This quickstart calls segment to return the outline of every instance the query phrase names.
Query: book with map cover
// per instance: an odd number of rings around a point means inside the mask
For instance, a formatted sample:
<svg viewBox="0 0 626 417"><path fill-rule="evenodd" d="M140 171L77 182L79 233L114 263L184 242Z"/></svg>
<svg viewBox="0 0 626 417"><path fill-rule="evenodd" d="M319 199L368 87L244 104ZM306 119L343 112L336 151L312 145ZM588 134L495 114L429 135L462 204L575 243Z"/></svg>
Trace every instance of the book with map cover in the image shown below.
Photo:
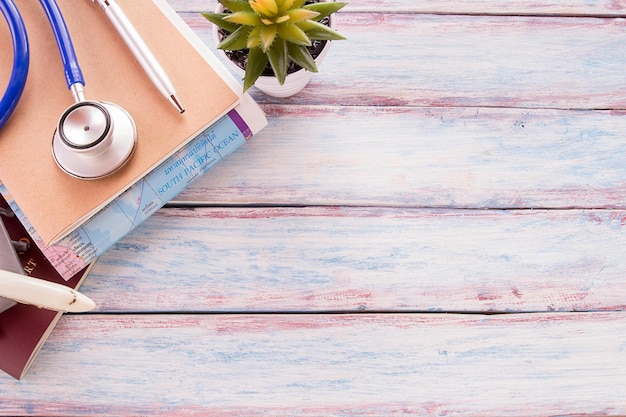
<svg viewBox="0 0 626 417"><path fill-rule="evenodd" d="M99 5L91 1L57 0L67 25L86 80L85 93L87 99L111 102L122 106L133 117L137 130L138 141L132 157L120 171L107 177L91 181L70 177L57 166L52 155L51 142L59 117L74 101L66 85L60 56L43 8L35 1L20 1L20 12L27 28L31 53L30 67L26 86L14 113L0 132L0 178L43 241L47 244L61 239L77 228L139 180L234 108L240 100L241 86L207 47L164 0L117 0L120 6L169 76L186 109L182 115L160 94ZM11 37L5 24L0 26L0 51L11 51ZM0 59L0 83L9 79L13 59Z"/></svg>
<svg viewBox="0 0 626 417"><path fill-rule="evenodd" d="M0 369L17 379L21 379L26 373L63 313L39 308L32 305L16 304L0 313ZM18 219L11 211L9 206L2 196L0 196L0 216L11 240L23 243L22 248L16 252L24 274L34 277L65 285L77 289L86 277L94 262L85 266L68 279L63 278L49 262L37 246L32 243L32 239Z"/></svg>
<svg viewBox="0 0 626 417"><path fill-rule="evenodd" d="M38 234L18 204L12 199L9 190L0 182L0 193L4 195L16 215L25 226L35 242L61 276L68 278L73 276L169 201L194 181L204 174L224 158L245 143L268 124L264 113L257 103L246 93L236 107L110 203L99 211L77 229L56 243L48 245Z"/></svg>

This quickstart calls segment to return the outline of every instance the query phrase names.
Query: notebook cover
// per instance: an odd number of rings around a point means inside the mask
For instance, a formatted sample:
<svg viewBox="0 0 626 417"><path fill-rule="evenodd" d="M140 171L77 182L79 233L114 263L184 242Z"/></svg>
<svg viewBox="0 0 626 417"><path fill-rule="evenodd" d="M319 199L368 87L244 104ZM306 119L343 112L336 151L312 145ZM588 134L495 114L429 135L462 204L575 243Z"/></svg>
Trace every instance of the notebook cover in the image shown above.
<svg viewBox="0 0 626 417"><path fill-rule="evenodd" d="M72 178L55 165L51 151L51 142L59 116L74 102L66 85L60 56L45 13L37 0L16 0L26 25L31 49L31 63L26 87L14 114L0 132L0 178L44 241L50 242L74 223L80 221L115 197L233 107L239 99L235 86L217 59L162 0L117 0L120 5L168 74L186 108L186 112L180 115L153 85L99 5L90 1L58 0L86 80L85 93L87 99L112 102L124 107L134 118L138 132L138 142L133 157L121 171L104 179L89 181ZM11 57L11 40L6 25L0 25L0 56ZM12 60L2 58L0 62L0 85L4 85L9 78Z"/></svg>

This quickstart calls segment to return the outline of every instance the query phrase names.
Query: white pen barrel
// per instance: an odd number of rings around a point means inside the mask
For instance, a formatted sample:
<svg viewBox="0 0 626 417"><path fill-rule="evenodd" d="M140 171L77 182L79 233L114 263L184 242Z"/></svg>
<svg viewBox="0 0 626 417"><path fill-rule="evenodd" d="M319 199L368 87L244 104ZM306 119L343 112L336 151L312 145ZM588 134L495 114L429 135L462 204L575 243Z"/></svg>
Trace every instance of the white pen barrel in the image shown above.
<svg viewBox="0 0 626 417"><path fill-rule="evenodd" d="M95 307L95 303L91 299L71 288L63 285L3 270L0 270L0 296L8 298L24 304L31 304L39 307L58 311L69 312L83 312L91 310Z"/></svg>

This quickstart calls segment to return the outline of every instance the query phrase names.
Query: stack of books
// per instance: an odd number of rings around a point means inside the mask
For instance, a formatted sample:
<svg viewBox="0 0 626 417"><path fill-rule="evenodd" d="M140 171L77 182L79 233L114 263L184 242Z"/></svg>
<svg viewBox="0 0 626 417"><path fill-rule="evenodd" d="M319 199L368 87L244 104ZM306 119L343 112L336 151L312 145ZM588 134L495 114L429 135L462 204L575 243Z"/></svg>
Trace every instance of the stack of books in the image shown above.
<svg viewBox="0 0 626 417"><path fill-rule="evenodd" d="M108 177L91 181L73 178L59 168L52 157L51 142L58 118L73 101L66 87L58 52L42 9L37 2L25 2L19 7L28 29L31 51L31 65L26 87L14 114L0 132L0 192L6 205L14 214L37 252L49 267L31 273L35 277L63 282L75 288L81 283L96 258L226 156L234 151L267 125L264 113L249 95L241 93L241 85L222 65L217 58L164 0L118 0L119 4L171 79L186 109L181 115L162 97L97 4L70 0L57 0L69 30L87 82L85 90L88 99L115 103L126 109L135 120L138 142L132 158L120 171ZM58 319L56 313L19 305L0 313L0 368L17 378L21 378ZM13 327L39 314L48 325ZM0 79L8 79L12 62L0 61ZM0 49L10 49L10 39L1 37ZM24 338L39 342L16 348ZM16 359L18 354L29 358L25 361Z"/></svg>

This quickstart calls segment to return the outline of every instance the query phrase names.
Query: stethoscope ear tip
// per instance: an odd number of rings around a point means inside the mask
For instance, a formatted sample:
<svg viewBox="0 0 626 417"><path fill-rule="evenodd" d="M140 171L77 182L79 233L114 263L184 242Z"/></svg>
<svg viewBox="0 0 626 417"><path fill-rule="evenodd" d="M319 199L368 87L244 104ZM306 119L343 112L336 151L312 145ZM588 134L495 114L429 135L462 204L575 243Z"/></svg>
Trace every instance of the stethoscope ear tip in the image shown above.
<svg viewBox="0 0 626 417"><path fill-rule="evenodd" d="M57 165L66 173L76 178L83 179L99 179L110 175L116 172L125 165L133 153L137 142L137 132L135 124L128 112L118 105L106 102L86 101L81 101L69 107L60 118L52 140L52 152Z"/></svg>

